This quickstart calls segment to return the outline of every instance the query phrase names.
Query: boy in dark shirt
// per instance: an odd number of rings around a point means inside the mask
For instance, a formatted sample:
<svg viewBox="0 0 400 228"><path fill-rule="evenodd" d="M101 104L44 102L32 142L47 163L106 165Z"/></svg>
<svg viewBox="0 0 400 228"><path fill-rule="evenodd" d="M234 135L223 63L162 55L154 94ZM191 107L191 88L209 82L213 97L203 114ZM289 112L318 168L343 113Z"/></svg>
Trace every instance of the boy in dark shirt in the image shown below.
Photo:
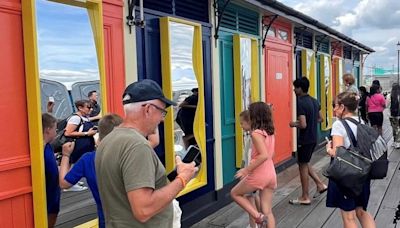
<svg viewBox="0 0 400 228"><path fill-rule="evenodd" d="M96 203L98 215L99 223L99 228L105 228L105 223L103 210L96 179L95 164L95 151L89 152L84 154L74 165L71 170L70 160L70 156L74 148L66 144L63 148L63 153L61 162L60 167L60 174L59 179L61 188L65 189L69 188L77 183L83 177L85 177L94 199ZM100 119L99 124L99 142L116 127L122 123L122 118L115 114L109 114Z"/></svg>
<svg viewBox="0 0 400 228"><path fill-rule="evenodd" d="M308 164L311 158L317 142L317 123L323 121L320 112L320 105L316 99L308 95L309 81L305 76L304 78L296 79L293 83L294 87L294 91L297 97L297 120L290 123L290 127L295 127L299 129L298 134L297 149L298 161L302 191L302 196L296 199L289 200L289 203L299 205L309 205L311 201L309 194L309 183L308 176L311 177L317 186L317 191L314 198L327 190L327 186L323 183L321 181L318 176Z"/></svg>
<svg viewBox="0 0 400 228"><path fill-rule="evenodd" d="M54 227L60 207L60 190L58 178L59 173L58 170L58 166L54 155L54 151L50 143L55 139L56 135L57 119L50 114L44 113L42 116L42 124L44 145L44 159L45 169L46 191L47 206L48 220L48 227ZM72 144L71 143L67 143L67 146Z"/></svg>

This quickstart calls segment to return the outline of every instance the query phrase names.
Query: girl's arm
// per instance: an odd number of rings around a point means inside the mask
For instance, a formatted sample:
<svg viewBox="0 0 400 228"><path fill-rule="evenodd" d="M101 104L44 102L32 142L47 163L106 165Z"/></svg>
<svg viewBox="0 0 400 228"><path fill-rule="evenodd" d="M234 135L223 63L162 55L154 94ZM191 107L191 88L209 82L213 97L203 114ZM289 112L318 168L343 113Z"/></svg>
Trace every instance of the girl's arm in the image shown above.
<svg viewBox="0 0 400 228"><path fill-rule="evenodd" d="M252 132L251 135L252 139L252 143L254 144L256 150L260 153L256 160L250 165L246 169L250 172L257 168L260 165L265 161L272 158L268 157L267 149L264 142L265 140L265 136L255 132Z"/></svg>
<svg viewBox="0 0 400 228"><path fill-rule="evenodd" d="M383 95L381 93L381 100L383 108L386 108L386 101Z"/></svg>

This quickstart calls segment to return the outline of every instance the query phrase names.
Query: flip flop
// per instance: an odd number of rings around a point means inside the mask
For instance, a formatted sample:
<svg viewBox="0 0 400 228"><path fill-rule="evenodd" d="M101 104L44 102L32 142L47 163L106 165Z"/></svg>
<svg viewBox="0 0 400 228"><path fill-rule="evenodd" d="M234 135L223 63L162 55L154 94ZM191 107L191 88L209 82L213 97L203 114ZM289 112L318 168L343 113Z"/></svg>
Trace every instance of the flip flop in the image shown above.
<svg viewBox="0 0 400 228"><path fill-rule="evenodd" d="M293 205L311 205L311 200L310 202L302 201L297 198L298 199L293 199L289 200L289 203Z"/></svg>
<svg viewBox="0 0 400 228"><path fill-rule="evenodd" d="M328 188L327 187L323 189L319 191L318 191L314 194L313 198L317 198L327 191Z"/></svg>

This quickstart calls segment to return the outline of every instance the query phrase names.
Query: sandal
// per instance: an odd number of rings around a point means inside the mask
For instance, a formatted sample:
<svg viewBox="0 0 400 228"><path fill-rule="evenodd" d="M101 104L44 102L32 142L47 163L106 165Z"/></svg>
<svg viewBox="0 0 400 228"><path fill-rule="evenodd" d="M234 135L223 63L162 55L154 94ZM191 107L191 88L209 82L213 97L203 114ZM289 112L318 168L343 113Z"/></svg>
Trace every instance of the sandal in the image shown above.
<svg viewBox="0 0 400 228"><path fill-rule="evenodd" d="M289 200L289 203L293 205L311 205L311 201L304 201L300 200L297 198L298 199L293 199Z"/></svg>
<svg viewBox="0 0 400 228"><path fill-rule="evenodd" d="M255 223L256 223L258 228L265 228L267 227L267 223L268 219L267 218L264 214L260 213L258 217L259 218L255 218Z"/></svg>
<svg viewBox="0 0 400 228"><path fill-rule="evenodd" d="M325 187L325 188L319 191L317 190L313 197L313 198L317 198L327 191L328 187Z"/></svg>

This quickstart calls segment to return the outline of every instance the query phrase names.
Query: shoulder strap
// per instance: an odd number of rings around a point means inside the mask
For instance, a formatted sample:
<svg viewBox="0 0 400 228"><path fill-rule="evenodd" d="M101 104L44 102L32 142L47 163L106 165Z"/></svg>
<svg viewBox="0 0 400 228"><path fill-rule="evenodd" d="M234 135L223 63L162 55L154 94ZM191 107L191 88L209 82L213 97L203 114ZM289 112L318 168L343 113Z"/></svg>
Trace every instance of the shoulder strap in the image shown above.
<svg viewBox="0 0 400 228"><path fill-rule="evenodd" d="M360 123L361 125L361 121L356 121L355 119L351 118L345 118L345 120L348 120L358 126Z"/></svg>
<svg viewBox="0 0 400 228"><path fill-rule="evenodd" d="M347 123L346 120L341 120L342 123L346 130L347 134L348 135L350 139L350 143L353 147L357 147L357 141L353 133L353 132L350 127Z"/></svg>

